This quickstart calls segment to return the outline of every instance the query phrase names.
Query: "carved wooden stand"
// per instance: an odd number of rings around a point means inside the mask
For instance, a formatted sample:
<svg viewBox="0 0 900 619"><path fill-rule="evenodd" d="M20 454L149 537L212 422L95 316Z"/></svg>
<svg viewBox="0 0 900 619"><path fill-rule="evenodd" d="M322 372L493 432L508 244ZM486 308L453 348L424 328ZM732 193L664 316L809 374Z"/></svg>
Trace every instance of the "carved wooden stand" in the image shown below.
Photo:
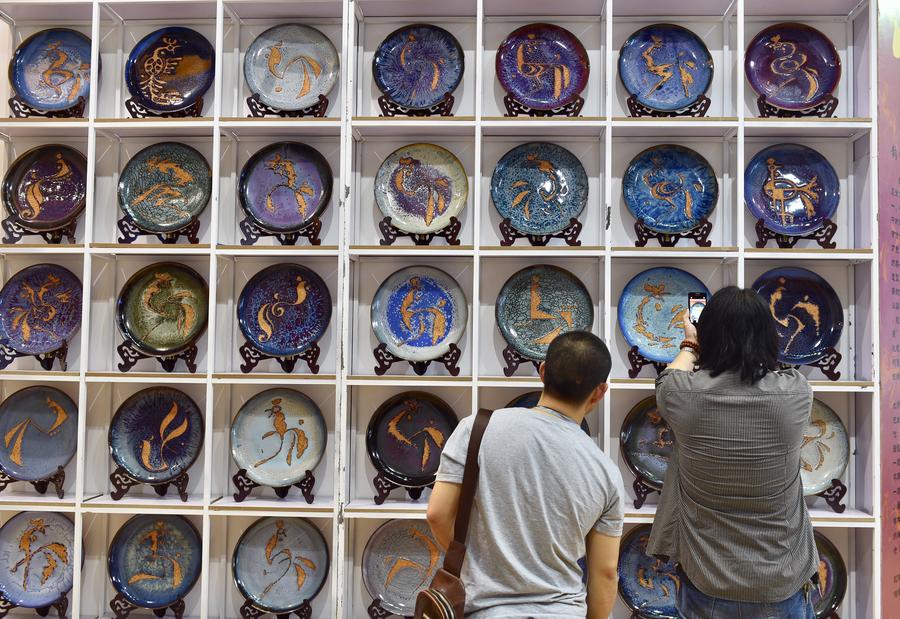
<svg viewBox="0 0 900 619"><path fill-rule="evenodd" d="M189 373L195 373L197 369L196 358L198 351L197 345L193 345L176 355L165 357L156 356L144 354L136 349L128 342L124 342L117 347L117 351L122 361L117 367L122 372L127 372L135 366L140 359L156 359L165 372L173 372L177 363L180 359L185 361Z"/></svg>
<svg viewBox="0 0 900 619"><path fill-rule="evenodd" d="M829 95L818 105L808 109L795 111L782 109L768 103L765 96L760 95L757 100L757 104L760 117L765 118L773 117L784 118L818 117L823 118L832 118L839 104L839 100L833 96Z"/></svg>
<svg viewBox="0 0 900 619"><path fill-rule="evenodd" d="M179 118L200 117L202 114L203 102L203 98L201 97L191 105L183 109L170 112L157 112L149 110L132 98L128 99L125 104L127 110L132 118Z"/></svg>
<svg viewBox="0 0 900 619"><path fill-rule="evenodd" d="M27 104L17 95L8 100L8 102L14 118L30 118L34 117L45 118L83 118L87 101L84 97L80 97L74 105L68 108L62 110L48 111L39 110L32 107Z"/></svg>
<svg viewBox="0 0 900 619"><path fill-rule="evenodd" d="M118 594L110 601L109 605L114 614L115 619L125 619L132 611L142 607L136 606L122 596L122 594ZM150 609L156 617L161 617L165 616L167 610L171 610L176 619L182 619L185 611L185 603L183 599L179 599L174 603L166 607Z"/></svg>
<svg viewBox="0 0 900 619"><path fill-rule="evenodd" d="M414 109L403 106L393 102L388 99L383 95L378 98L378 103L381 110L380 117L393 117L397 116L420 117L440 116L445 117L453 116L452 109L454 102L454 97L448 93L443 100L436 104L427 108L421 109Z"/></svg>
<svg viewBox="0 0 900 619"><path fill-rule="evenodd" d="M274 492L278 498L285 498L292 486L300 489L301 493L308 504L313 504L315 497L313 490L316 481L312 472L307 470L303 479L291 486L273 487ZM246 469L241 469L231 478L237 490L233 495L235 502L241 502L245 500L253 489L257 487L265 487L250 479L247 475Z"/></svg>
<svg viewBox="0 0 900 619"><path fill-rule="evenodd" d="M59 619L66 619L66 615L69 603L67 595L64 595L55 602L48 606L32 609L41 617L47 617L51 609L55 609ZM18 607L17 605L1 596L0 597L0 619L5 618L9 612Z"/></svg>
<svg viewBox="0 0 900 619"><path fill-rule="evenodd" d="M67 238L69 243L75 243L75 238L77 226L77 219L73 221L64 227L53 230L37 231L39 230L29 230L12 218L5 218L0 225L5 233L2 244L15 244L26 235L40 236L49 244L61 244L64 236Z"/></svg>
<svg viewBox="0 0 900 619"><path fill-rule="evenodd" d="M637 236L635 243L635 247L645 247L649 239L653 238L657 239L661 247L672 247L676 246L680 239L692 239L700 247L710 247L712 242L707 239L712 230L712 225L707 219L703 218L695 228L683 233L662 233L653 231L646 227L642 219L637 220L634 225L634 229Z"/></svg>
<svg viewBox="0 0 900 619"><path fill-rule="evenodd" d="M320 347L315 342L303 352L296 355L282 357L269 355L259 350L247 341L239 347L239 353L244 362L240 367L242 373L249 373L262 361L269 359L275 359L285 373L292 373L298 360L302 360L306 362L309 370L312 374L318 374L320 369L317 362L321 352Z"/></svg>
<svg viewBox="0 0 900 619"><path fill-rule="evenodd" d="M373 479L373 484L377 493L374 497L374 501L376 505L382 505L393 490L400 488L404 489L412 500L418 500L421 496L425 488L433 488L434 483L421 487L405 487L395 483L386 477L379 471Z"/></svg>
<svg viewBox="0 0 900 619"><path fill-rule="evenodd" d="M704 95L701 95L698 100L689 106L679 110L667 111L654 110L638 102L634 96L629 97L626 103L631 117L704 117L708 111L711 103L710 99Z"/></svg>
<svg viewBox="0 0 900 619"><path fill-rule="evenodd" d="M535 370L539 370L540 361L528 358L522 355L517 350L513 349L511 345L507 345L501 353L506 364L503 371L505 376L509 377L513 375L520 365L529 363L533 364Z"/></svg>
<svg viewBox="0 0 900 619"><path fill-rule="evenodd" d="M446 239L448 245L460 245L458 235L461 229L461 222L455 217L451 217L448 225L444 228L438 231L430 233L411 233L402 231L392 225L392 217L384 217L378 224L380 230L383 238L380 241L380 246L393 245L398 237L410 237L415 245L420 246L429 245L435 237L441 237Z"/></svg>
<svg viewBox="0 0 900 619"><path fill-rule="evenodd" d="M245 100L250 111L249 118L256 118L270 116L286 118L315 117L321 118L325 116L329 102L328 98L320 94L317 103L301 110L282 110L268 106L260 101L258 94L254 94Z"/></svg>
<svg viewBox="0 0 900 619"><path fill-rule="evenodd" d="M313 216L305 227L300 230L292 232L272 232L264 229L249 217L242 220L239 224L242 233L241 246L253 245L260 237L275 237L282 246L295 246L300 236L308 239L311 245L317 246L321 244L319 237L322 225L321 221L318 216Z"/></svg>
<svg viewBox="0 0 900 619"><path fill-rule="evenodd" d="M531 116L529 117L551 117L555 116L574 117L580 116L584 103L584 99L580 96L570 103L564 106L550 110L542 110L534 109L518 102L508 94L504 96L504 106L506 109L505 117Z"/></svg>
<svg viewBox="0 0 900 619"><path fill-rule="evenodd" d="M822 497L835 513L843 513L847 506L841 503L847 492L847 487L838 479L832 479L831 486L816 495Z"/></svg>
<svg viewBox="0 0 900 619"><path fill-rule="evenodd" d="M461 356L461 351L456 344L451 343L448 352L441 357L427 361L408 361L416 374L420 376L425 374L428 367L432 361L443 364L450 375L455 376L459 374L460 370L457 364ZM385 374L393 364L407 360L397 357L388 351L386 344L381 343L373 351L377 364L374 369L376 375L381 376Z"/></svg>
<svg viewBox="0 0 900 619"><path fill-rule="evenodd" d="M51 371L53 365L54 359L58 359L61 371L67 371L67 358L68 346L65 342L62 347L49 353L34 355L13 350L4 344L0 344L0 370L7 368L16 358L20 358L32 356L39 361L41 367L46 371Z"/></svg>
<svg viewBox="0 0 900 619"><path fill-rule="evenodd" d="M371 619L384 619L388 617L394 616L394 614L381 607L381 600L373 599L372 603L368 606L367 611L368 617Z"/></svg>
<svg viewBox="0 0 900 619"><path fill-rule="evenodd" d="M629 378L636 378L644 366L651 365L655 368L657 374L661 373L665 368L667 364L662 362L657 362L649 360L640 353L637 346L633 346L628 353L628 358L630 366L631 366L628 372Z"/></svg>
<svg viewBox="0 0 900 619"><path fill-rule="evenodd" d="M779 247L783 249L792 248L796 245L799 240L804 239L814 241L823 248L828 249L833 249L837 246L832 240L837 230L837 225L829 219L825 219L823 225L815 231L805 235L791 236L777 233L768 229L765 225L764 220L758 219L755 227L755 231L757 236L756 247L761 248L765 247L770 239L774 239Z"/></svg>
<svg viewBox="0 0 900 619"><path fill-rule="evenodd" d="M819 368L830 381L839 381L841 373L835 370L842 360L842 354L837 351L832 347L827 349L824 355L818 360L805 365L812 367ZM798 369L802 366L796 364L794 367ZM790 364L781 364L787 367L791 367Z"/></svg>
<svg viewBox="0 0 900 619"><path fill-rule="evenodd" d="M576 218L571 218L568 226L559 232L547 234L533 234L523 233L515 229L508 218L504 218L499 224L499 228L502 239L499 244L504 247L511 246L518 238L526 238L532 246L546 246L552 238L558 238L563 239L568 246L580 246L581 242L578 238L583 226L581 222Z"/></svg>
<svg viewBox="0 0 900 619"><path fill-rule="evenodd" d="M200 222L197 218L183 228L171 232L159 233L146 231L137 226L132 218L126 214L116 223L121 235L118 239L118 243L131 244L141 236L155 236L164 244L176 244L180 237L185 237L190 244L199 244L198 234L200 226Z"/></svg>
<svg viewBox="0 0 900 619"><path fill-rule="evenodd" d="M59 499L63 499L64 493L65 472L62 466L59 466L56 472L51 476L41 480L29 481L38 493L44 495L47 491L50 483L54 484L55 492ZM23 481L0 471L0 492L6 489L9 484L16 482Z"/></svg>
<svg viewBox="0 0 900 619"><path fill-rule="evenodd" d="M262 610L254 606L250 600L246 600L240 609L240 616L244 619L256 619L261 616L268 614L275 614L277 619L288 619L292 613L300 619L311 619L312 615L312 609L309 600L304 600L302 605L291 613L271 613Z"/></svg>
<svg viewBox="0 0 900 619"><path fill-rule="evenodd" d="M634 505L635 509L640 509L646 501L646 499L651 493L660 491L648 485L642 475L636 474L633 483L633 487L636 497L634 501Z"/></svg>
<svg viewBox="0 0 900 619"><path fill-rule="evenodd" d="M109 477L114 489L111 493L111 498L115 501L121 500L128 492L131 488L145 483L132 479L122 467L118 467ZM189 480L188 472L183 472L172 481L158 484L150 484L158 496L166 496L170 484L174 485L182 502L187 502L188 498L187 488Z"/></svg>

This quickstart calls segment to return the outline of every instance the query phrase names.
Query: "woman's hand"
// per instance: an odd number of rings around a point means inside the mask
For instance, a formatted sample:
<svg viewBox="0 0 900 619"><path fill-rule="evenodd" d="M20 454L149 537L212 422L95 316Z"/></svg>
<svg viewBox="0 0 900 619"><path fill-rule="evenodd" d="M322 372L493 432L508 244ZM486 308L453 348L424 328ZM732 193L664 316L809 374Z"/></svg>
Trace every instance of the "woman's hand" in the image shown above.
<svg viewBox="0 0 900 619"><path fill-rule="evenodd" d="M671 363L667 367L671 369L686 371L693 371L697 358L694 351L688 348L682 348ZM689 311L686 309L682 316L684 333L684 339L699 345L697 337L697 330L695 326L691 321Z"/></svg>
<svg viewBox="0 0 900 619"><path fill-rule="evenodd" d="M689 310L685 310L682 316L684 333L684 339L698 344L698 337L697 328L691 320Z"/></svg>

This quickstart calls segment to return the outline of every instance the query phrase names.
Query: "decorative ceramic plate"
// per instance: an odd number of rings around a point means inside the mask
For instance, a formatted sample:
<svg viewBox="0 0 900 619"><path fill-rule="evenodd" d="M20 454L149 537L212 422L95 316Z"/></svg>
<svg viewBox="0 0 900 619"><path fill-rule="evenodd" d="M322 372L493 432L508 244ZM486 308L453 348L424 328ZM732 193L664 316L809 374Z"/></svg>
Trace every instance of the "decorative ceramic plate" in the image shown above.
<svg viewBox="0 0 900 619"><path fill-rule="evenodd" d="M820 228L826 218L831 218L836 210L840 200L840 183L836 172L830 163L818 152L803 145L786 143L767 147L756 154L747 165L745 172L745 202L752 216L757 219L762 219L767 228L779 234L794 235L806 235Z"/></svg>
<svg viewBox="0 0 900 619"><path fill-rule="evenodd" d="M383 524L372 534L365 547L362 559L362 574L364 585L373 599L380 600L382 609L400 616L411 616L415 609L415 603L418 592L429 586L436 572L443 563L443 553L434 539L426 522L418 520L389 520Z"/></svg>
<svg viewBox="0 0 900 619"><path fill-rule="evenodd" d="M33 108L43 111L59 111L75 106L83 96L86 101L90 92L91 40L82 33L66 28L54 28L40 31L30 36L17 47L9 66L9 81L19 98Z"/></svg>
<svg viewBox="0 0 900 619"><path fill-rule="evenodd" d="M575 275L564 269L551 265L537 265L522 269L511 276L504 284L497 298L495 306L495 315L499 330L504 338L516 352L529 359L539 361L544 360L550 343L559 335L571 331L590 331L594 318L593 303L586 287Z"/></svg>
<svg viewBox="0 0 900 619"><path fill-rule="evenodd" d="M265 147L256 153L246 162L241 171L238 190L241 205L245 213L262 228L271 232L286 233L302 230L324 211L330 202L333 180L332 170L321 153L308 145L296 142L279 142Z"/></svg>
<svg viewBox="0 0 900 619"><path fill-rule="evenodd" d="M840 339L844 322L842 304L836 293L826 280L810 270L797 267L781 267L769 271L760 276L752 286L763 298L770 307L779 336L779 361L793 365L801 365L815 362L827 354L828 349L834 347Z"/></svg>
<svg viewBox="0 0 900 619"><path fill-rule="evenodd" d="M819 564L818 571L819 581L818 586L813 588L811 597L814 607L816 619L828 619L840 605L846 592L848 580L847 569L840 553L828 538L817 531L814 534L819 557Z"/></svg>
<svg viewBox="0 0 900 619"><path fill-rule="evenodd" d="M711 54L703 41L691 30L672 24L661 23L647 26L635 32L627 39L620 50L618 64L619 76L626 90L640 104L651 109L661 111L674 111L686 108L697 102L708 90L712 81L714 68Z"/></svg>
<svg viewBox="0 0 900 619"><path fill-rule="evenodd" d="M795 23L781 23L766 28L758 33L749 43L745 57L745 71L749 84L758 95L765 97L766 102L776 107L788 110L804 110L817 106L836 90L841 76L841 63L838 53L830 39L818 30L805 24Z"/></svg>
<svg viewBox="0 0 900 619"><path fill-rule="evenodd" d="M170 387L158 386L141 390L126 399L114 414L108 430L108 440L112 459L135 481L150 484L163 484L175 479L192 466L202 449L204 433L204 421L199 407L186 393Z"/></svg>
<svg viewBox="0 0 900 619"><path fill-rule="evenodd" d="M200 576L202 559L202 543L200 535L192 523L184 516L163 514L143 514L132 517L118 530L110 545L108 553L108 572L113 587L129 602L139 607L152 609L170 606L187 595Z"/></svg>
<svg viewBox="0 0 900 619"><path fill-rule="evenodd" d="M629 412L623 421L620 433L620 447L623 459L628 467L636 477L641 477L648 485L657 490L662 488L668 466L674 447L674 436L667 423L657 411L655 396L650 396L637 403Z"/></svg>
<svg viewBox="0 0 900 619"><path fill-rule="evenodd" d="M633 158L625 172L622 182L624 202L634 218L642 221L646 227L655 232L673 234L688 232L710 216L715 208L718 198L718 182L714 171L706 159L694 150L676 144L663 144L646 149Z"/></svg>
<svg viewBox="0 0 900 619"><path fill-rule="evenodd" d="M385 280L377 290L371 305L371 322L374 333L379 342L386 344L388 352L399 358L411 361L425 361L440 358L450 350L450 345L459 342L465 330L468 317L467 300L461 287L450 275L436 268L424 266L416 266L398 270Z"/></svg>
<svg viewBox="0 0 900 619"><path fill-rule="evenodd" d="M17 607L39 609L49 606L57 601L72 589L74 572L73 563L75 559L74 544L74 523L63 514L51 512L19 512L0 527L0 595Z"/></svg>
<svg viewBox="0 0 900 619"><path fill-rule="evenodd" d="M162 262L144 267L129 278L119 293L116 309L117 325L124 338L140 351L151 356L172 356L189 347L197 341L206 329L208 309L208 289L205 279L190 267L178 263Z"/></svg>
<svg viewBox="0 0 900 619"><path fill-rule="evenodd" d="M840 479L849 463L850 448L846 427L832 408L816 398L813 402L810 421L805 432L801 449L801 476L805 496L815 495L829 488L833 479Z"/></svg>
<svg viewBox="0 0 900 619"><path fill-rule="evenodd" d="M129 54L125 68L125 83L133 99L148 110L156 112L174 112L191 106L203 96L212 84L214 77L215 51L207 39L200 33L190 28L175 26L159 29L147 35L136 44Z"/></svg>
<svg viewBox="0 0 900 619"><path fill-rule="evenodd" d="M258 484L275 488L289 486L304 479L306 472L314 470L324 454L327 441L327 431L324 418L319 408L309 397L298 391L286 388L275 388L258 393L242 406L232 421L230 433L232 457L239 468L245 469L249 478Z"/></svg>
<svg viewBox="0 0 900 619"><path fill-rule="evenodd" d="M639 353L650 361L669 364L675 357L683 337L682 315L687 306L689 292L699 292L709 294L707 287L698 279L686 271L671 267L655 267L638 274L623 288L618 305L618 325L629 346L637 346Z"/></svg>
<svg viewBox="0 0 900 619"><path fill-rule="evenodd" d="M17 480L36 481L47 479L56 473L60 467L64 468L75 454L77 445L78 409L76 403L66 394L58 389L47 386L31 386L15 392L0 404L0 435L3 439L0 445L0 470Z"/></svg>
<svg viewBox="0 0 900 619"><path fill-rule="evenodd" d="M375 52L372 66L375 85L388 99L398 105L416 110L429 108L441 102L457 88L461 81L464 71L464 53L458 40L445 29L433 25L419 23L397 29L384 39Z"/></svg>
<svg viewBox="0 0 900 619"><path fill-rule="evenodd" d="M383 215L391 218L391 224L404 232L422 234L432 233L447 228L452 217L457 217L466 206L468 194L468 180L462 163L448 150L434 144L417 143L404 146L394 151L381 164L375 178L374 188L375 200Z"/></svg>
<svg viewBox="0 0 900 619"><path fill-rule="evenodd" d="M19 271L8 280L0 290L0 331L7 346L20 353L32 355L46 354L58 350L75 335L81 325L82 284L77 276L64 267L46 263L29 266Z"/></svg>
<svg viewBox="0 0 900 619"><path fill-rule="evenodd" d="M10 166L3 179L3 202L7 211L15 222L28 231L48 231L63 228L79 217L85 208L86 190L86 157L79 151L63 144L51 144L33 148L19 156Z"/></svg>
<svg viewBox="0 0 900 619"><path fill-rule="evenodd" d="M618 587L619 595L627 607L638 614L641 619L677 619L681 616L676 607L676 597L681 584L674 562L664 562L645 553L652 529L650 524L642 524L634 527L622 538L618 567L619 582Z"/></svg>
<svg viewBox="0 0 900 619"><path fill-rule="evenodd" d="M499 83L512 99L523 105L536 110L552 110L568 105L577 99L586 86L590 71L589 61L585 48L573 33L561 27L545 23L535 23L518 28L509 34L499 47L496 55L495 68Z"/></svg>
<svg viewBox="0 0 900 619"><path fill-rule="evenodd" d="M268 613L287 614L299 609L306 601L311 600L320 592L328 577L330 565L329 548L323 535L313 523L303 518L268 517L257 520L241 536L232 554L232 572L235 583L240 593L258 609Z"/></svg>
<svg viewBox="0 0 900 619"><path fill-rule="evenodd" d="M515 229L525 234L547 234L561 231L570 225L571 218L578 217L586 205L588 194L588 179L582 164L574 154L559 145L546 142L532 142L517 146L505 154L496 165L491 178L491 197L495 207L502 218L508 218Z"/></svg>
<svg viewBox="0 0 900 619"><path fill-rule="evenodd" d="M200 215L210 201L212 183L210 167L203 155L191 146L175 142L163 142L144 148L129 160L120 176L118 187L118 200L120 208L133 220L136 226L145 231L155 233L173 232L189 225Z"/></svg>
<svg viewBox="0 0 900 619"><path fill-rule="evenodd" d="M279 263L261 270L248 281L241 292L237 305L237 316L240 329L247 341L265 354L280 357L286 357L302 353L323 336L329 324L332 311L332 299L326 283L314 272L305 266L292 263Z"/></svg>
<svg viewBox="0 0 900 619"><path fill-rule="evenodd" d="M443 448L458 422L454 411L441 399L425 392L409 391L395 395L380 405L372 417L368 425L366 437L366 448L373 466L392 482L405 487L424 487L434 482Z"/></svg>
<svg viewBox="0 0 900 619"><path fill-rule="evenodd" d="M515 398L507 404L504 408L533 408L538 405L542 392L540 391L532 391L521 395ZM590 428L586 419L583 419L580 425L585 434L590 435Z"/></svg>

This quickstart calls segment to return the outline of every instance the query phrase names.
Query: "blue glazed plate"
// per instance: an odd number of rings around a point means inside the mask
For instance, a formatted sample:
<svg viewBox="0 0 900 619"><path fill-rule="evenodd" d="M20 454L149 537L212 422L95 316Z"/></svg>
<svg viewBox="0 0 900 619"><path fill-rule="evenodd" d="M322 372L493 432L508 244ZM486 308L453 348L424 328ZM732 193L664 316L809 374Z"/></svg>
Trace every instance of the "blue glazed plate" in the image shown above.
<svg viewBox="0 0 900 619"><path fill-rule="evenodd" d="M829 619L840 605L846 592L848 581L848 576L846 566L838 550L827 537L816 531L814 534L819 557L818 573L819 579L818 585L812 589L811 601L813 602L816 619Z"/></svg>
<svg viewBox="0 0 900 619"><path fill-rule="evenodd" d="M73 563L75 559L74 544L74 523L63 514L51 512L19 512L0 527L0 594L4 599L21 608L41 609L49 606L64 596L72 589L74 572Z"/></svg>
<svg viewBox="0 0 900 619"><path fill-rule="evenodd" d="M594 313L590 294L582 282L569 271L552 265L538 265L522 269L510 277L500 291L495 306L495 317L502 336L518 353L529 359L540 361L544 360L549 345L557 336L570 331L589 331L593 325Z"/></svg>
<svg viewBox="0 0 900 619"><path fill-rule="evenodd" d="M323 535L313 523L303 518L268 517L257 520L242 535L237 543L232 556L232 574L236 585L241 594L259 610L277 614L290 613L300 608L305 601L311 600L320 592L328 577L330 566L329 548Z"/></svg>
<svg viewBox="0 0 900 619"><path fill-rule="evenodd" d="M817 230L824 224L824 220L833 216L840 202L840 183L836 172L830 163L818 152L803 145L786 143L767 147L756 154L747 165L745 172L745 203L752 216L757 219L762 219L767 228L779 234L803 236Z"/></svg>
<svg viewBox="0 0 900 619"><path fill-rule="evenodd" d="M275 488L289 486L304 479L306 472L314 470L324 454L327 441L327 430L324 418L318 406L307 396L293 389L275 388L258 393L242 406L232 421L230 432L232 457L239 468L245 469L249 478L258 484Z"/></svg>
<svg viewBox="0 0 900 619"><path fill-rule="evenodd" d="M846 428L834 410L818 399L813 399L810 421L805 432L801 449L801 477L804 489L804 495L809 496L815 495L829 488L833 479L840 479L849 464L850 447Z"/></svg>
<svg viewBox="0 0 900 619"><path fill-rule="evenodd" d="M507 404L504 408L534 408L538 403L542 394L542 391L532 391L521 395L515 398ZM580 425L585 434L590 435L590 428L586 419L583 419Z"/></svg>
<svg viewBox="0 0 900 619"><path fill-rule="evenodd" d="M633 158L625 172L622 183L625 204L634 218L642 221L646 227L655 232L671 234L685 233L696 227L714 211L718 198L718 182L714 171L706 159L694 150L679 145L663 144L646 149Z"/></svg>
<svg viewBox="0 0 900 619"><path fill-rule="evenodd" d="M60 467L64 468L75 454L77 445L78 410L75 402L61 390L47 386L31 386L16 392L0 403L0 470L17 480L30 481L44 480L55 474Z"/></svg>
<svg viewBox="0 0 900 619"><path fill-rule="evenodd" d="M697 292L709 294L707 287L698 279L686 271L670 267L655 267L638 274L623 288L618 305L618 325L629 346L637 346L638 352L652 362L670 363L676 356L683 337L682 314L687 307L688 293Z"/></svg>
<svg viewBox="0 0 900 619"><path fill-rule="evenodd" d="M496 165L491 178L491 197L495 207L502 218L508 218L515 229L525 234L547 234L560 231L569 226L571 218L578 217L586 205L588 194L588 178L582 164L574 154L559 145L546 142L532 142L517 146L505 154Z"/></svg>
<svg viewBox="0 0 900 619"><path fill-rule="evenodd" d="M662 489L668 466L674 447L674 435L666 422L659 413L656 404L655 396L650 396L637 403L629 412L623 422L620 433L620 447L622 456L626 464L635 476L640 477L651 487L658 490Z"/></svg>
<svg viewBox="0 0 900 619"><path fill-rule="evenodd" d="M651 109L661 111L675 111L689 107L708 91L713 77L713 59L704 42L693 32L680 26L662 23L644 27L632 34L625 42L620 50L618 64L619 76L627 92L641 104Z"/></svg>
<svg viewBox="0 0 900 619"><path fill-rule="evenodd" d="M381 284L375 294L371 307L371 322L373 331L379 342L386 344L388 352L399 358L411 361L426 361L440 358L450 350L450 345L459 342L465 330L468 317L467 300L461 287L449 274L432 267L420 266L405 268L397 271Z"/></svg>
<svg viewBox="0 0 900 619"><path fill-rule="evenodd" d="M372 63L373 76L376 87L391 101L398 105L416 110L427 109L441 102L448 96L453 93L460 83L464 72L464 55L461 45L453 35L444 29L433 25L419 23L400 28L388 35L376 50Z"/></svg>
<svg viewBox="0 0 900 619"><path fill-rule="evenodd" d="M132 517L118 530L109 547L107 566L112 585L127 601L138 607L152 609L167 607L186 596L200 576L202 559L202 543L200 535L192 523L184 516L163 514L144 514Z"/></svg>
<svg viewBox="0 0 900 619"><path fill-rule="evenodd" d="M842 305L836 293L826 280L808 269L796 267L781 267L769 271L760 276L752 286L763 298L771 310L779 336L779 361L792 365L800 365L812 363L822 358L830 348L836 346L841 336L844 320Z"/></svg>
<svg viewBox="0 0 900 619"><path fill-rule="evenodd" d="M618 564L619 594L625 605L642 619L679 619L680 615L676 607L676 597L681 584L674 562L665 562L650 556L646 552L651 530L651 524L641 524L630 530L622 540Z"/></svg>
<svg viewBox="0 0 900 619"><path fill-rule="evenodd" d="M161 386L144 389L127 398L113 416L108 432L108 440L112 459L135 481L150 484L160 484L172 481L192 466L201 451L204 434L204 421L198 406L188 395L177 389Z"/></svg>
<svg viewBox="0 0 900 619"><path fill-rule="evenodd" d="M67 109L77 104L80 98L88 99L90 91L91 40L82 33L66 28L53 28L34 33L22 42L16 49L9 66L9 81L19 98L34 109L45 111L57 111Z"/></svg>
<svg viewBox="0 0 900 619"><path fill-rule="evenodd" d="M79 217L85 207L87 183L86 158L79 150L60 144L50 144L36 147L25 152L12 163L4 176L2 195L3 203L10 215L21 227L31 231L48 231L63 228Z"/></svg>

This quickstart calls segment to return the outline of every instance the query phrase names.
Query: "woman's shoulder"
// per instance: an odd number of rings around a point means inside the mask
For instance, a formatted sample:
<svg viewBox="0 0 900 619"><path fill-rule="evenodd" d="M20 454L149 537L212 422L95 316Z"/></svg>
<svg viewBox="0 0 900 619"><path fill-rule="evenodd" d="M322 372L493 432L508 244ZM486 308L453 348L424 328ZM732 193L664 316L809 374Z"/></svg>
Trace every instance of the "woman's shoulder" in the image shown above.
<svg viewBox="0 0 900 619"><path fill-rule="evenodd" d="M767 391L780 391L786 393L807 394L811 394L811 388L807 379L799 370L792 368L778 370L768 372L764 378L760 381L760 387Z"/></svg>

